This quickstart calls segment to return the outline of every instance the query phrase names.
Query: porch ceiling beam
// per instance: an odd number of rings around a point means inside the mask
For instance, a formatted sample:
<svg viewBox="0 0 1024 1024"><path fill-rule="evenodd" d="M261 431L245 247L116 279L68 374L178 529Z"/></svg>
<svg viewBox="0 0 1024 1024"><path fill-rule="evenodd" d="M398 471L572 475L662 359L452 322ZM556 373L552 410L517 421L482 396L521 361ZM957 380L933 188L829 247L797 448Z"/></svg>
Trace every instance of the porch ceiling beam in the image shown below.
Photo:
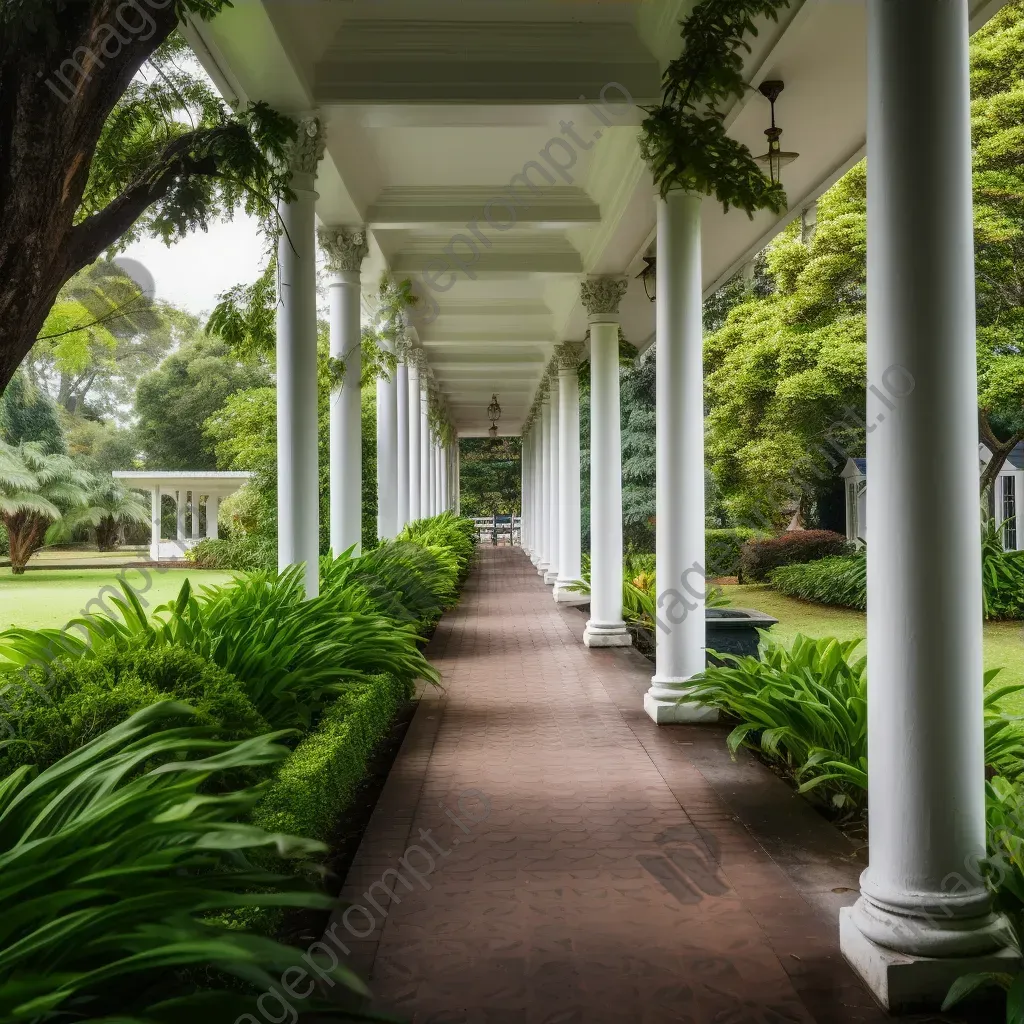
<svg viewBox="0 0 1024 1024"><path fill-rule="evenodd" d="M514 202L515 225L554 228L566 228L601 223L601 209L582 188L571 186L540 187L524 196L512 197L510 186L490 186L468 185L461 186L391 187L384 189L367 211L366 219L368 226L374 229L404 230L430 228L442 229L463 227L474 222L485 224L488 213L501 224L508 223L513 217L508 204Z"/></svg>

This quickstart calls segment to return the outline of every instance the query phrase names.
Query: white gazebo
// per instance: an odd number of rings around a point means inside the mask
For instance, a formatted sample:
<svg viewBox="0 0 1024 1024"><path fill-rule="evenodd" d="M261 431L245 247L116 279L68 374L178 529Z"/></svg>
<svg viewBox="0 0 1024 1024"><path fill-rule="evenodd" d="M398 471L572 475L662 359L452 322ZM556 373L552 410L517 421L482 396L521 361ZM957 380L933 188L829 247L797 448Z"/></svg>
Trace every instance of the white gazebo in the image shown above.
<svg viewBox="0 0 1024 1024"><path fill-rule="evenodd" d="M187 550L197 544L202 538L218 538L218 518L220 502L240 490L253 475L247 472L177 471L114 471L112 475L130 489L148 492L151 497L151 529L150 558L154 561L174 560L183 558ZM176 535L174 539L162 540L162 498L168 495L174 499L176 511ZM201 534L201 507L205 510L206 532Z"/></svg>
<svg viewBox="0 0 1024 1024"><path fill-rule="evenodd" d="M305 566L307 594L317 593L318 509L316 332L318 233L329 271L331 353L346 360L347 374L330 407L330 537L337 552L360 539L360 308L372 304L382 270L412 281L418 297L397 352L398 373L378 385L378 533L391 538L407 520L458 506L457 436L485 436L490 395L501 396L500 431L523 434L523 546L559 601L580 571L578 365L589 356L591 415L591 613L581 639L591 647L629 645L621 601L621 477L618 334L643 348L657 340L657 577L661 587L656 669L644 708L658 724L702 719L707 710L681 699L705 662L702 300L743 268L787 223L814 221L814 202L849 168L868 153L868 398L869 517L870 857L857 904L842 914L841 948L883 1003L893 1008L941 1003L951 979L967 970L1001 970L1002 934L982 879L968 872L985 850L976 388L968 34L1001 6L1000 0L791 0L742 53L749 89L724 118L728 133L759 154L771 115L759 83L785 82L775 111L794 159L783 171L789 209L749 217L698 194L657 195L636 141L645 106L659 100L662 71L682 48L677 25L693 1L405 0L297 4L288 0L250 0L183 29L203 65L231 104L266 101L301 124L291 158L293 201L282 205L277 339L279 560ZM909 386L897 402L880 396L878 384L895 369ZM637 277L656 255L656 303Z"/></svg>

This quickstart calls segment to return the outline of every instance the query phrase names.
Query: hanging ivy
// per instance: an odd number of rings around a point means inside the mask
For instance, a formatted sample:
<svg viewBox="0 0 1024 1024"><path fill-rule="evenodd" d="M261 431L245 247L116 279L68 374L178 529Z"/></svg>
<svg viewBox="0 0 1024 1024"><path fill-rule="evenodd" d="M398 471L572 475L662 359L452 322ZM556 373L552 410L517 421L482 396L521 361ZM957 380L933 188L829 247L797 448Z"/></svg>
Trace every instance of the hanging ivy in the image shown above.
<svg viewBox="0 0 1024 1024"><path fill-rule="evenodd" d="M789 6L789 0L703 0L680 24L684 44L682 54L670 63L663 76L663 98L660 106L647 108L639 141L642 153L663 196L676 188L716 197L726 211L733 206L751 215L763 208L780 214L788 205L783 187L767 178L746 146L726 134L725 117L729 101L741 98L749 87L743 76L744 55L750 52L749 38L757 35L756 18L763 17L777 22L779 9Z"/></svg>

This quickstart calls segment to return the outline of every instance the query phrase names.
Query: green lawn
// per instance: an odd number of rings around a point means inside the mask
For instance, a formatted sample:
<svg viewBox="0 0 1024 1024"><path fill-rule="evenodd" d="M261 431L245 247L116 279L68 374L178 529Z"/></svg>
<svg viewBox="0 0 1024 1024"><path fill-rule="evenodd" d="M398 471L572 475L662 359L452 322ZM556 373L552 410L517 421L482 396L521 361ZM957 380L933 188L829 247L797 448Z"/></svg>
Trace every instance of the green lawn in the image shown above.
<svg viewBox="0 0 1024 1024"><path fill-rule="evenodd" d="M111 596L111 591L103 588L118 588L118 572L112 569L31 571L14 577L7 568L0 570L0 630L11 626L60 628L73 618L98 611L102 600ZM194 587L225 582L233 578L232 573L186 569L125 569L123 578L136 589L150 611L176 596L186 578L190 578Z"/></svg>
<svg viewBox="0 0 1024 1024"><path fill-rule="evenodd" d="M797 633L812 637L835 637L839 639L863 638L866 634L865 614L857 611L814 604L793 599L763 585L727 586L723 589L734 606L755 608L780 619L770 633L784 643L789 643ZM992 622L984 625L984 645L985 667L1002 669L994 685L1024 683L1024 622ZM1024 715L1024 691L1007 699L1005 708Z"/></svg>

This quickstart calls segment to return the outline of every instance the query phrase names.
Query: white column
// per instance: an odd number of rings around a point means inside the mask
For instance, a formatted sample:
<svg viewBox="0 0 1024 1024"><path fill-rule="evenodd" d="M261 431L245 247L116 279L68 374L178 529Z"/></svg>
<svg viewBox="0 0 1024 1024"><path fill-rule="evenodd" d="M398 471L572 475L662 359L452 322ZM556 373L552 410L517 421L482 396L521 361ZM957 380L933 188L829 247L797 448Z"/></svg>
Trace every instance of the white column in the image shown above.
<svg viewBox="0 0 1024 1024"><path fill-rule="evenodd" d="M560 470L559 459L559 385L556 367L549 370L549 390L550 430L548 438L550 466L549 488L548 492L549 524L548 565L544 578L545 584L553 586L558 577L560 554L559 547L560 535L560 514L559 491Z"/></svg>
<svg viewBox="0 0 1024 1024"><path fill-rule="evenodd" d="M657 336L656 437L656 569L657 588L656 669L643 706L655 723L714 720L718 712L698 705L677 703L690 679L705 668L705 596L704 427L702 337L701 196L673 190L666 199L656 198L658 217L657 250L658 281L656 323Z"/></svg>
<svg viewBox="0 0 1024 1024"><path fill-rule="evenodd" d="M156 485L151 490L151 533L150 558L154 561L159 561L160 555L160 543L162 527L162 495L160 486Z"/></svg>
<svg viewBox="0 0 1024 1024"><path fill-rule="evenodd" d="M525 553L529 555L529 528L531 524L528 511L529 505L529 440L533 428L527 427L522 436L522 442L520 462L521 480L519 484L519 545Z"/></svg>
<svg viewBox="0 0 1024 1024"><path fill-rule="evenodd" d="M376 385L377 403L377 453L378 537L382 539L392 539L397 535L398 507L398 454L397 373L393 373L388 377L379 378Z"/></svg>
<svg viewBox="0 0 1024 1024"><path fill-rule="evenodd" d="M459 442L458 436L456 436L453 453L453 467L454 495L453 510L457 515L461 515L461 448Z"/></svg>
<svg viewBox="0 0 1024 1024"><path fill-rule="evenodd" d="M407 405L409 462L408 481L409 520L413 521L422 518L421 503L421 425L420 362L421 350L411 350L408 362L408 401Z"/></svg>
<svg viewBox="0 0 1024 1024"><path fill-rule="evenodd" d="M591 540L591 603L590 618L583 633L586 646L630 646L631 638L623 620L622 607L623 546L622 537L621 427L619 392L619 304L627 288L627 281L619 278L599 277L584 281L581 290L582 302L587 310L590 328L591 404L590 492Z"/></svg>
<svg viewBox="0 0 1024 1024"><path fill-rule="evenodd" d="M318 413L315 208L317 195L313 188L317 166L325 145L320 120L313 118L300 122L298 137L291 155L293 202L278 205L282 232L278 246L279 293L277 319L278 564L281 570L293 565L303 565L307 598L319 593L319 530Z"/></svg>
<svg viewBox="0 0 1024 1024"><path fill-rule="evenodd" d="M219 535L219 525L218 521L220 498L218 495L211 495L207 497L207 537L211 539L218 539Z"/></svg>
<svg viewBox="0 0 1024 1024"><path fill-rule="evenodd" d="M441 504L440 471L441 467L441 456L440 441L435 438L433 449L433 457L432 470L433 482L432 486L433 492L432 503L434 515L439 515L442 509Z"/></svg>
<svg viewBox="0 0 1024 1024"><path fill-rule="evenodd" d="M196 490L191 490L190 514L191 540L197 540L200 538L200 516L201 494Z"/></svg>
<svg viewBox="0 0 1024 1024"><path fill-rule="evenodd" d="M544 483L544 405L538 403L537 414L531 432L534 437L534 478L530 487L531 514L534 518L534 525L530 531L532 550L528 560L540 567L542 549L544 545L544 505L543 501Z"/></svg>
<svg viewBox="0 0 1024 1024"><path fill-rule="evenodd" d="M420 518L429 518L431 514L431 499L430 488L431 472L430 468L431 446L429 419L429 402L428 393L425 387L421 394L420 443Z"/></svg>
<svg viewBox="0 0 1024 1024"><path fill-rule="evenodd" d="M361 264L368 251L365 231L343 227L321 230L319 234L321 245L328 255L328 269L331 273L328 286L329 299L330 353L333 358L342 362L345 368L342 384L331 393L330 403L330 543L332 552L337 556L350 548L360 549L362 530L362 465L360 271Z"/></svg>
<svg viewBox="0 0 1024 1024"><path fill-rule="evenodd" d="M549 498L551 483L551 447L549 443L551 432L551 416L550 381L545 376L540 394L541 401L539 419L541 428L539 445L540 449L540 486L539 505L540 533L539 556L535 564L539 575L544 579L550 564L550 503Z"/></svg>
<svg viewBox="0 0 1024 1024"><path fill-rule="evenodd" d="M580 603L586 600L581 594L565 589L582 578L581 546L580 429L578 369L583 347L575 343L565 343L558 349L558 397L559 405L558 428L558 500L559 510L558 575L554 590L554 600L563 603Z"/></svg>
<svg viewBox="0 0 1024 1024"><path fill-rule="evenodd" d="M892 1009L937 1008L953 978L965 973L1018 969L991 955L1003 943L976 865L986 852L984 781L981 576L980 571L974 292L967 0L870 0L868 7L868 143L870 184L868 210L868 517L872 530L868 551L869 865L862 876L860 900L841 914L841 948L883 1004Z"/></svg>
<svg viewBox="0 0 1024 1024"><path fill-rule="evenodd" d="M447 444L441 443L439 451L439 502L441 511L447 511L448 491L448 453Z"/></svg>
<svg viewBox="0 0 1024 1024"><path fill-rule="evenodd" d="M409 509L409 396L407 355L403 353L398 364L396 379L396 427L397 435L396 512L397 532L401 531L410 520Z"/></svg>
<svg viewBox="0 0 1024 1024"><path fill-rule="evenodd" d="M179 546L183 551L186 532L185 520L186 516L187 497L188 491L180 489L175 492L176 502L176 538Z"/></svg>

